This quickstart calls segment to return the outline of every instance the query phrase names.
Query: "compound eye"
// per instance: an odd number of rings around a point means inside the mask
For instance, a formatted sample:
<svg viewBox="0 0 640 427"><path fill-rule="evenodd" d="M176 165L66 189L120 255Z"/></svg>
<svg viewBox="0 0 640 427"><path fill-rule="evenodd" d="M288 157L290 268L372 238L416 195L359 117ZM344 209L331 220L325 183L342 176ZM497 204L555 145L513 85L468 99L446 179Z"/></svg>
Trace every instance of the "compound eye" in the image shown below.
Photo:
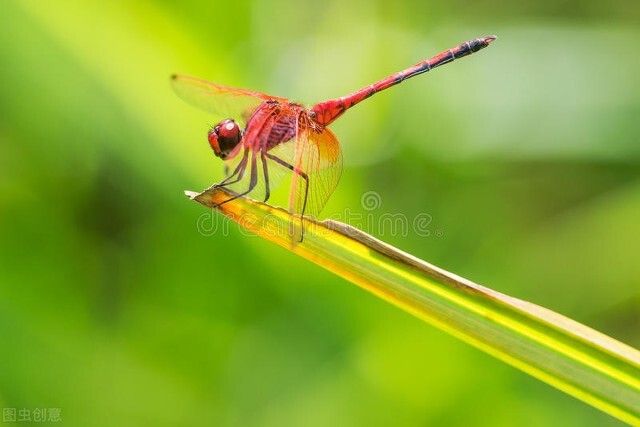
<svg viewBox="0 0 640 427"><path fill-rule="evenodd" d="M218 128L215 128L210 130L208 134L208 138L209 144L213 150L215 155L219 157L221 157L221 152L218 140L217 130L216 129Z"/></svg>
<svg viewBox="0 0 640 427"><path fill-rule="evenodd" d="M223 121L217 126L218 130L218 137L227 141L237 144L240 139L240 129L237 123L232 119L228 119Z"/></svg>
<svg viewBox="0 0 640 427"><path fill-rule="evenodd" d="M214 151L215 155L223 159L227 157L240 142L242 138L242 133L237 123L232 119L227 119L222 121L209 132L209 141L210 145Z"/></svg>

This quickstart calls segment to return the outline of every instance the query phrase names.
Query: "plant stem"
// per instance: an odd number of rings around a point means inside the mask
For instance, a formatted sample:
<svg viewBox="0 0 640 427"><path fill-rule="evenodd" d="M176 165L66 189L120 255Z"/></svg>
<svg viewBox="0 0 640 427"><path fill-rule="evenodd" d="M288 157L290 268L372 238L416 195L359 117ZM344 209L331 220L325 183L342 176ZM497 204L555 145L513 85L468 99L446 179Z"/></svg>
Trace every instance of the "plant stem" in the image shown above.
<svg viewBox="0 0 640 427"><path fill-rule="evenodd" d="M332 221L319 222L304 218L304 240L300 242L290 236L300 236L301 221L284 210L242 198L218 207L218 203L229 198L230 194L220 189L212 189L199 194L186 192L194 200L218 211L252 232L270 240L356 284L385 300L485 351L515 367L630 424L640 425L640 352L603 334L547 309L486 288L418 259L345 224Z"/></svg>

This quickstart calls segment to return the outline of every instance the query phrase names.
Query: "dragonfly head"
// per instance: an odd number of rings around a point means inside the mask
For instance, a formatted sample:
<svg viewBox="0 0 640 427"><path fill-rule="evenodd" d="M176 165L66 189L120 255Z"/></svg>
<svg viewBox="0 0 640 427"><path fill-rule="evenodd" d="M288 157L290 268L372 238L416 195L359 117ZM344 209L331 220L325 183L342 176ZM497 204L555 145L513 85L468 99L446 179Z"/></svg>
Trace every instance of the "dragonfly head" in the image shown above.
<svg viewBox="0 0 640 427"><path fill-rule="evenodd" d="M238 146L242 139L242 133L237 123L233 119L229 118L230 119L223 120L210 130L208 136L208 141L216 156L225 160L233 150Z"/></svg>

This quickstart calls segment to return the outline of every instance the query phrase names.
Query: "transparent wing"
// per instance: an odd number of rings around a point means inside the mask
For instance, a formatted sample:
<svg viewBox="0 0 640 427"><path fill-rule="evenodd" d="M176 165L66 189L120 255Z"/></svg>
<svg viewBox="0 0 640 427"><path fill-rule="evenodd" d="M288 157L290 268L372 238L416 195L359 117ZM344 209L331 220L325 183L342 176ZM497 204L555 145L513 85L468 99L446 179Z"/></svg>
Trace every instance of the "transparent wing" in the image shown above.
<svg viewBox="0 0 640 427"><path fill-rule="evenodd" d="M243 153L227 163L231 177L236 177L223 185L239 194L261 201L270 196L284 177L291 177L291 184L289 195L289 211L293 213L314 216L319 214L336 187L342 171L342 155L337 138L329 129L318 131L298 121L299 113L285 109L279 114L268 119L259 125L260 132L255 133L248 131L245 135ZM276 145L271 146L269 139L278 136ZM241 174L235 174L236 170L242 170ZM292 130L289 135L287 128Z"/></svg>
<svg viewBox="0 0 640 427"><path fill-rule="evenodd" d="M299 124L296 137L291 143L281 144L270 151L293 166L289 205L289 210L294 213L312 216L317 216L322 210L338 184L342 171L342 154L337 138L333 132L326 128L319 133L309 127Z"/></svg>
<svg viewBox="0 0 640 427"><path fill-rule="evenodd" d="M197 78L181 75L174 75L172 78L172 85L174 90L183 100L192 105L213 114L217 120L222 120L228 118L232 118L238 122L242 128L262 102L271 99L281 100L281 99L257 92L241 89L237 89L215 84Z"/></svg>

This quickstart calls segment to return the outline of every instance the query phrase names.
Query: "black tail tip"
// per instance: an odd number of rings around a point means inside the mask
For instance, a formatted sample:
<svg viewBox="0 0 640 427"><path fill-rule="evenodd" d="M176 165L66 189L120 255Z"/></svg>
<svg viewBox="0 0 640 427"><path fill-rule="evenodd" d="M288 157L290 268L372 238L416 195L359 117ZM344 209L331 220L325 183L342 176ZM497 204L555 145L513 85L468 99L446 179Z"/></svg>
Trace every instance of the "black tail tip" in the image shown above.
<svg viewBox="0 0 640 427"><path fill-rule="evenodd" d="M491 35L483 37L483 41L484 41L486 45L488 45L495 40L496 40L497 36L493 35Z"/></svg>

